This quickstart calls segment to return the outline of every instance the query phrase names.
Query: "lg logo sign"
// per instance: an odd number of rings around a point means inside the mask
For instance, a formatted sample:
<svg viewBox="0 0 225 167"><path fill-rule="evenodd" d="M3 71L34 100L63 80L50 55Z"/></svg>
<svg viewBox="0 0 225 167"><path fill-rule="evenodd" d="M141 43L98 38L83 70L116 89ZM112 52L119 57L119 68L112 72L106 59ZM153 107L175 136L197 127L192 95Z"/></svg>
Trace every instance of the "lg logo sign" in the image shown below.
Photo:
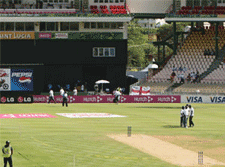
<svg viewBox="0 0 225 167"><path fill-rule="evenodd" d="M21 96L17 97L7 97L3 96L2 98L1 96L1 103L32 103L32 101L33 101L31 96L29 97L30 96L26 97Z"/></svg>
<svg viewBox="0 0 225 167"><path fill-rule="evenodd" d="M20 96L19 98L18 96L18 100L17 98L18 102L23 103L21 102L28 103L32 102L32 101L31 97L24 97Z"/></svg>
<svg viewBox="0 0 225 167"><path fill-rule="evenodd" d="M14 101L14 97L7 97L7 98L3 96L2 98L1 96L1 102L4 103L14 103L15 99Z"/></svg>

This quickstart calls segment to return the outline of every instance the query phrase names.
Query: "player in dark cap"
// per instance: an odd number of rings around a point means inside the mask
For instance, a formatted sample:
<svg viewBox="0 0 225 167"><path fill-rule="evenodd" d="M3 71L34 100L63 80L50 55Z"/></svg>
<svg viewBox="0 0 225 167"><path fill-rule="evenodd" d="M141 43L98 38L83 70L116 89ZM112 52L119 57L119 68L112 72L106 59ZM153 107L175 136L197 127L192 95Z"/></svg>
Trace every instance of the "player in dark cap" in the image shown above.
<svg viewBox="0 0 225 167"><path fill-rule="evenodd" d="M6 145L2 148L4 163L4 167L8 166L7 165L7 162L9 162L10 167L13 167L12 160L13 149L10 145L10 141L6 141Z"/></svg>

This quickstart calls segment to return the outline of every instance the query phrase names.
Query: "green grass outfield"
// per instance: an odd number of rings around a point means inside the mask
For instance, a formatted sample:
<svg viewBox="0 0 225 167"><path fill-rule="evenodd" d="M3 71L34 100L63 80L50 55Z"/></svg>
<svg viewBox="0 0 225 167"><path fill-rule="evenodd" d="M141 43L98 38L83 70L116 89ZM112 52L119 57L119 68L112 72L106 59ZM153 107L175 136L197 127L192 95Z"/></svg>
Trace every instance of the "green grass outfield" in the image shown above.
<svg viewBox="0 0 225 167"><path fill-rule="evenodd" d="M225 104L192 104L195 110L195 115L194 119L195 127L187 129L179 128L180 118L180 109L183 104L142 104L137 104L69 104L69 108L63 107L59 104L1 104L0 107L1 114L32 113L46 113L57 116L57 118L41 118L19 119L0 119L0 136L1 146L4 146L6 140L10 140L14 151L13 159L14 167L74 167L74 156L75 158L75 166L84 167L148 167L153 166L170 167L174 166L167 163L159 159L144 153L136 149L118 142L106 136L108 134L112 134L127 133L127 127L132 125L132 133L151 135L163 135L176 136L181 135L198 137L199 139L220 141L213 143L204 145L200 151L204 151L204 149L225 148ZM108 113L128 116L121 118L68 118L56 115L56 113ZM216 159L216 155L208 155L210 157ZM224 157L220 157L216 160L221 160L225 159ZM1 157L0 165L3 165L3 160ZM225 156L225 153L221 153L221 156Z"/></svg>

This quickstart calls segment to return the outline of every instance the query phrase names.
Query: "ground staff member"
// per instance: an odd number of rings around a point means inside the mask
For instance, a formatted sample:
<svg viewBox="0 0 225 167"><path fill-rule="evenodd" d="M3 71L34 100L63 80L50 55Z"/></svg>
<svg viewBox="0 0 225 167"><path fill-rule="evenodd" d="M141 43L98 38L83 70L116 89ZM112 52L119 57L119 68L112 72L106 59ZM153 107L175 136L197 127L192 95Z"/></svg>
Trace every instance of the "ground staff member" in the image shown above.
<svg viewBox="0 0 225 167"><path fill-rule="evenodd" d="M188 128L187 123L189 114L188 113L188 107L186 106L185 105L184 116L185 114L184 119L184 127Z"/></svg>
<svg viewBox="0 0 225 167"><path fill-rule="evenodd" d="M194 124L192 120L194 116L194 111L193 106L192 108L190 104L189 107L190 113L189 124L190 128L192 124L194 128Z"/></svg>
<svg viewBox="0 0 225 167"><path fill-rule="evenodd" d="M68 92L65 92L63 96L63 101L62 105L64 108L64 102L66 105L67 108L68 106Z"/></svg>
<svg viewBox="0 0 225 167"><path fill-rule="evenodd" d="M9 162L10 167L13 167L12 160L13 149L10 145L10 141L6 141L6 144L2 149L4 160L4 167L8 166L7 165L7 162Z"/></svg>
<svg viewBox="0 0 225 167"><path fill-rule="evenodd" d="M184 123L184 106L182 106L182 108L180 112L180 126L181 128Z"/></svg>

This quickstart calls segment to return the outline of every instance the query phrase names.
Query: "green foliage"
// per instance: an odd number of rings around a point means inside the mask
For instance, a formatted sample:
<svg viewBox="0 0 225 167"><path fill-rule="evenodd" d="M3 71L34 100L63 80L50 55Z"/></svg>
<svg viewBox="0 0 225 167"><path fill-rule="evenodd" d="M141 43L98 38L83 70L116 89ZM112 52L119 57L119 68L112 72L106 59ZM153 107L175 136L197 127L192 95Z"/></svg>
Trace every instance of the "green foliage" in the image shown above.
<svg viewBox="0 0 225 167"><path fill-rule="evenodd" d="M172 35L173 35L173 24L165 24L155 29L142 28L142 27L138 25L138 19L135 19L129 23L128 28L128 66L131 67L144 67L148 65L149 63L148 59L148 55L153 55L157 61L158 53L158 47L153 45L152 43L149 43L148 36L146 38L146 34L156 34L163 40ZM186 22L184 23L177 23L177 31L180 32L187 26L191 24L190 22ZM166 46L165 56L166 55L167 56L172 54L173 50ZM160 54L162 58L163 48L163 47L160 48ZM178 38L178 43L182 42L181 41L181 37ZM171 38L171 42L173 42L173 38Z"/></svg>

